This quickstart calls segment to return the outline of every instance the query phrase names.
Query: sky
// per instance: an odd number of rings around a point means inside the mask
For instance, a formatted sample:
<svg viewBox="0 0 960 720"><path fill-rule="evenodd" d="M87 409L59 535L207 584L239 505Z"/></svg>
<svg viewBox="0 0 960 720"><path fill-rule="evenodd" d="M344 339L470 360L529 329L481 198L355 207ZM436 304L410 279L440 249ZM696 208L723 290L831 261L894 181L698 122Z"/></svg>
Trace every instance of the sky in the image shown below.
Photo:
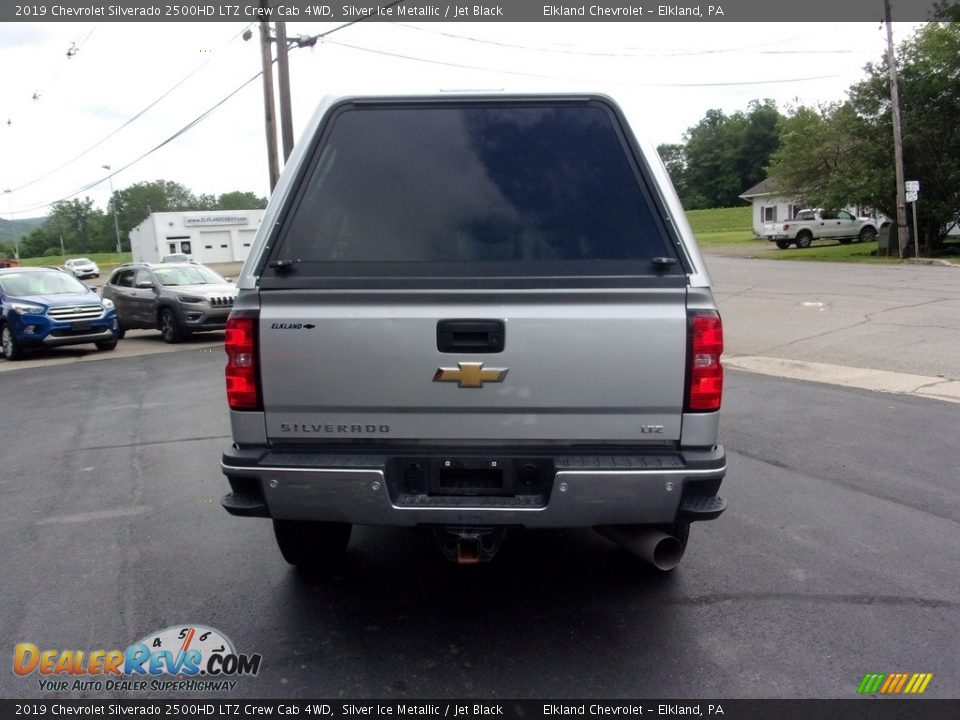
<svg viewBox="0 0 960 720"><path fill-rule="evenodd" d="M247 23L75 23L0 23L0 192L0 217L15 219L45 215L54 200L89 197L102 209L109 199L111 175L115 189L158 179L180 182L196 194L218 194L237 190L269 195L262 83L255 75L261 70L257 25L251 41L241 39ZM336 31L312 48L292 49L290 55L294 132L298 137L321 97L329 93L487 89L534 91L593 90L631 98L648 108L641 133L652 143L676 142L713 107L728 113L744 110L752 99L771 98L782 108L843 100L848 87L864 77L864 65L881 60L887 37L880 23L379 23L360 22ZM333 30L339 23L287 23L287 36L312 35ZM894 24L895 43L907 39L917 25Z"/></svg>

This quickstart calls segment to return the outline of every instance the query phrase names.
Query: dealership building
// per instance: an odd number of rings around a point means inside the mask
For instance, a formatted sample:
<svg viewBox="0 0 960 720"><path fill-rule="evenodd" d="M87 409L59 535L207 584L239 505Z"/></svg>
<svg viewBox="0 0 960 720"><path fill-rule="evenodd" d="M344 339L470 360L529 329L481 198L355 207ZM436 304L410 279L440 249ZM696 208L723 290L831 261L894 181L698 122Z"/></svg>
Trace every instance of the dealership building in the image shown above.
<svg viewBox="0 0 960 720"><path fill-rule="evenodd" d="M156 212L130 231L129 238L134 262L158 262L166 255L184 253L203 264L241 262L247 258L264 213L262 209L245 210L176 212Z"/></svg>

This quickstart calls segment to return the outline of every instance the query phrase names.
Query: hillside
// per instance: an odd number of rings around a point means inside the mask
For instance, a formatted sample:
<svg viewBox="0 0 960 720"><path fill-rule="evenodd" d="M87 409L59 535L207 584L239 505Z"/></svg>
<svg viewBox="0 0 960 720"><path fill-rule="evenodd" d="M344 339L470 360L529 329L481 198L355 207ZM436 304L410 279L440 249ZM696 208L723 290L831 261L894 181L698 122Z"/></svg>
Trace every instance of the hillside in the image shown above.
<svg viewBox="0 0 960 720"><path fill-rule="evenodd" d="M0 218L0 243L5 244L9 243L13 240L15 236L21 238L46 221L47 217L37 217L35 218L18 218L13 221L6 218Z"/></svg>

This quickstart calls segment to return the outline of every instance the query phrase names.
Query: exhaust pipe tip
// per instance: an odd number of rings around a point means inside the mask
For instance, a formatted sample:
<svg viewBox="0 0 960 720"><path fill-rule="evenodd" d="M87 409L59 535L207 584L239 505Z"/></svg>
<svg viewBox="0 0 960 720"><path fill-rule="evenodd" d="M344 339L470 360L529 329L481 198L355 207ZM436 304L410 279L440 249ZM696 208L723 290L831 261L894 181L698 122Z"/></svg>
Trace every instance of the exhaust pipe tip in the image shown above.
<svg viewBox="0 0 960 720"><path fill-rule="evenodd" d="M675 537L667 534L655 527L646 525L627 525L625 526L603 526L595 528L600 534L662 572L670 571L677 567L684 555L684 545Z"/></svg>

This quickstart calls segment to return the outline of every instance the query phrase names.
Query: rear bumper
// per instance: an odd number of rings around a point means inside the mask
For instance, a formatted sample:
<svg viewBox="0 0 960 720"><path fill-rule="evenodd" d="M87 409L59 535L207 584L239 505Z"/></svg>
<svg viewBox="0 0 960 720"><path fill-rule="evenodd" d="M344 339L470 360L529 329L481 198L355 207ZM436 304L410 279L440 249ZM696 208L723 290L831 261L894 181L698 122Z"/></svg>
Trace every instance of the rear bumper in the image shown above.
<svg viewBox="0 0 960 720"><path fill-rule="evenodd" d="M221 502L225 509L234 515L391 526L442 525L510 525L534 528L588 527L597 525L658 524L713 519L725 510L725 503L716 494L727 467L722 446L711 451L652 455L558 456L552 459L553 471L540 492L531 494L456 496L405 492L395 480L391 456L374 455L333 455L285 451L227 450L220 464L233 489Z"/></svg>

